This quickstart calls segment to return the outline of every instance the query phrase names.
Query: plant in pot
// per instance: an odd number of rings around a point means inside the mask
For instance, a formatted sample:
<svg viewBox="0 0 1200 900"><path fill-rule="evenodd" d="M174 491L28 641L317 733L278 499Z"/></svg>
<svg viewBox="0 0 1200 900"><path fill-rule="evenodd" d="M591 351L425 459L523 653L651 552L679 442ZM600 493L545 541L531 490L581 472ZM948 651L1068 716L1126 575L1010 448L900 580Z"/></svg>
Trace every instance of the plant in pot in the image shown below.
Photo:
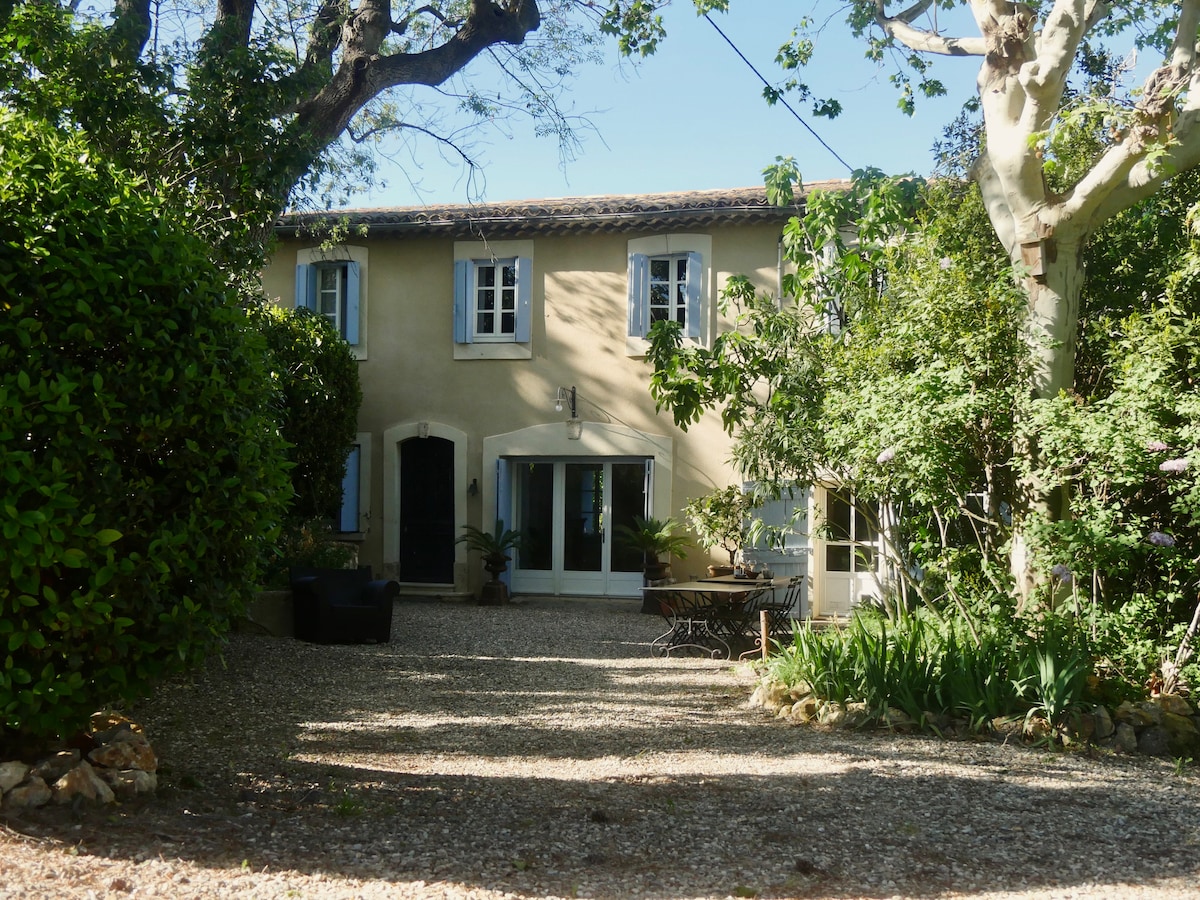
<svg viewBox="0 0 1200 900"><path fill-rule="evenodd" d="M671 518L663 519L634 517L634 526L622 525L617 527L617 538L626 546L641 552L643 556L643 572L646 585L671 577L671 556L681 555L691 544L687 537L676 532L682 524Z"/></svg>
<svg viewBox="0 0 1200 900"><path fill-rule="evenodd" d="M504 528L503 520L496 520L494 531L488 532L474 526L463 525L464 534L457 539L455 543L465 543L468 549L480 553L485 570L491 575L491 579L483 585L479 603L483 605L498 605L507 603L509 597L507 587L501 578L511 560L510 551L521 547L523 536L521 532Z"/></svg>
<svg viewBox="0 0 1200 900"><path fill-rule="evenodd" d="M752 499L735 484L691 500L684 508L684 513L701 546L710 549L720 546L729 554L729 567L709 565L710 576L732 573L736 564L737 556L746 542L749 515L752 510Z"/></svg>

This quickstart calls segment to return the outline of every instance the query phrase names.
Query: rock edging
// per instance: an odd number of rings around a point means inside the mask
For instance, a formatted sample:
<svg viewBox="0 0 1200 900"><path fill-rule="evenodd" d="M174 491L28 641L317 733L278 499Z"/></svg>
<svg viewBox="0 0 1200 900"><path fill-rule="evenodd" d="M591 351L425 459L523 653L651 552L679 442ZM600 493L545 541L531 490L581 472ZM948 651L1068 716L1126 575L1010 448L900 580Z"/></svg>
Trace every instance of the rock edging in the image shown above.
<svg viewBox="0 0 1200 900"><path fill-rule="evenodd" d="M1180 695L1158 694L1137 703L1125 701L1112 710L1100 705L1072 713L1064 724L1055 726L1043 717L993 719L986 730L998 737L1016 736L1033 741L1050 740L1069 746L1091 744L1123 753L1171 757L1190 760L1200 759L1200 713ZM747 704L796 724L814 724L831 728L852 729L872 726L897 731L911 731L928 727L950 737L965 737L971 733L970 721L926 712L919 724L901 709L890 708L881 714L873 713L865 702L840 703L820 700L807 690L788 686L768 677L759 681Z"/></svg>
<svg viewBox="0 0 1200 900"><path fill-rule="evenodd" d="M98 714L93 717L90 731L74 742L79 745L57 751L31 764L18 760L0 762L0 809L15 810L41 807L50 803L63 804L86 801L101 805L156 790L158 759L140 726L123 717Z"/></svg>

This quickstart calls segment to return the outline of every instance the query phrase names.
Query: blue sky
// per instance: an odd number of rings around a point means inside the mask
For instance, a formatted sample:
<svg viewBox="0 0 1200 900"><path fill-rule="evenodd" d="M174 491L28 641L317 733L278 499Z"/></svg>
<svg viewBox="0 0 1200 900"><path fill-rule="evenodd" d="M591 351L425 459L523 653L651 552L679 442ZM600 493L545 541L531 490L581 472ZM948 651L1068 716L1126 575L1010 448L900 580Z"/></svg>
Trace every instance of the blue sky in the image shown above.
<svg viewBox="0 0 1200 900"><path fill-rule="evenodd" d="M762 84L707 21L696 16L689 1L679 0L667 11L668 38L655 55L637 63L619 59L614 45L609 45L604 64L582 68L567 97L567 104L590 120L596 131L581 131L582 146L573 161L561 162L556 139L534 137L530 123L518 120L473 131L473 153L483 165L482 181L469 182L463 168L426 143L419 147L420 170L384 164L378 175L388 186L355 199L356 205L375 206L452 203L737 187L761 184L761 170L779 156L795 156L805 180L844 177L849 173L781 104L770 108L761 97ZM816 93L837 97L846 111L834 121L812 117L806 104L792 106L843 159L855 168L874 166L892 173L931 171L931 146L973 91L977 60L940 59L934 66L951 95L937 101L920 101L913 118L900 113L888 73L864 58L863 48L835 21L821 40L808 77ZM800 5L793 0L739 0L728 15L713 14L717 24L769 81L780 76L773 57L800 15L807 11L830 15L841 5L819 0Z"/></svg>

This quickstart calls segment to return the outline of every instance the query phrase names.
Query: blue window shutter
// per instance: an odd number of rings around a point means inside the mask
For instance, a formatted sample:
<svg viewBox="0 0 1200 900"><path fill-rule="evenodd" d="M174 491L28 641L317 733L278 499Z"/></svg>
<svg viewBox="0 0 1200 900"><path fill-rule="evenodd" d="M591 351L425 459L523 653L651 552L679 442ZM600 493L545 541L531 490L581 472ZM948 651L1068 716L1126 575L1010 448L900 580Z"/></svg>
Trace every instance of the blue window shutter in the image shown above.
<svg viewBox="0 0 1200 900"><path fill-rule="evenodd" d="M360 340L360 267L358 262L350 261L346 263L346 304L344 337L351 346L359 345Z"/></svg>
<svg viewBox="0 0 1200 900"><path fill-rule="evenodd" d="M355 445L351 450L347 458L342 485L342 504L339 516L339 532L359 532L360 455L361 451L360 445Z"/></svg>
<svg viewBox="0 0 1200 900"><path fill-rule="evenodd" d="M469 260L456 260L454 264L454 342L459 343L471 343L471 335L473 330L470 326L473 304L470 303L473 271L473 263Z"/></svg>
<svg viewBox="0 0 1200 900"><path fill-rule="evenodd" d="M316 305L317 283L317 267L309 264L298 264L296 270L295 299L295 308L304 308L315 311Z"/></svg>
<svg viewBox="0 0 1200 900"><path fill-rule="evenodd" d="M697 252L688 252L687 257L685 292L687 300L686 327L686 336L692 338L699 338L701 334L701 287L703 279L702 256Z"/></svg>
<svg viewBox="0 0 1200 900"><path fill-rule="evenodd" d="M531 339L531 321L532 265L531 259L519 257L514 262L516 272L517 288L517 295L516 318L514 340L519 343L528 343Z"/></svg>
<svg viewBox="0 0 1200 900"><path fill-rule="evenodd" d="M646 254L632 253L629 256L629 312L628 335L638 337L645 337L647 330L649 279L649 258Z"/></svg>

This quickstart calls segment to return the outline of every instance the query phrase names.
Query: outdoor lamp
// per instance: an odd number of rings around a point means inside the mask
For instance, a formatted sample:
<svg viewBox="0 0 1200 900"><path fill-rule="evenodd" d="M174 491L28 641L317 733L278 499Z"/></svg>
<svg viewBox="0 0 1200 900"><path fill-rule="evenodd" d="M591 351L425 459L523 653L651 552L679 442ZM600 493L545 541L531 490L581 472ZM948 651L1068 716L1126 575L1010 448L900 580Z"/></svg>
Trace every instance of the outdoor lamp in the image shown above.
<svg viewBox="0 0 1200 900"><path fill-rule="evenodd" d="M577 394L575 385L568 388L558 387L555 398L555 410L561 413L565 402L569 407L572 416L566 422L568 440L580 440L582 433L582 420L578 419L577 408Z"/></svg>

